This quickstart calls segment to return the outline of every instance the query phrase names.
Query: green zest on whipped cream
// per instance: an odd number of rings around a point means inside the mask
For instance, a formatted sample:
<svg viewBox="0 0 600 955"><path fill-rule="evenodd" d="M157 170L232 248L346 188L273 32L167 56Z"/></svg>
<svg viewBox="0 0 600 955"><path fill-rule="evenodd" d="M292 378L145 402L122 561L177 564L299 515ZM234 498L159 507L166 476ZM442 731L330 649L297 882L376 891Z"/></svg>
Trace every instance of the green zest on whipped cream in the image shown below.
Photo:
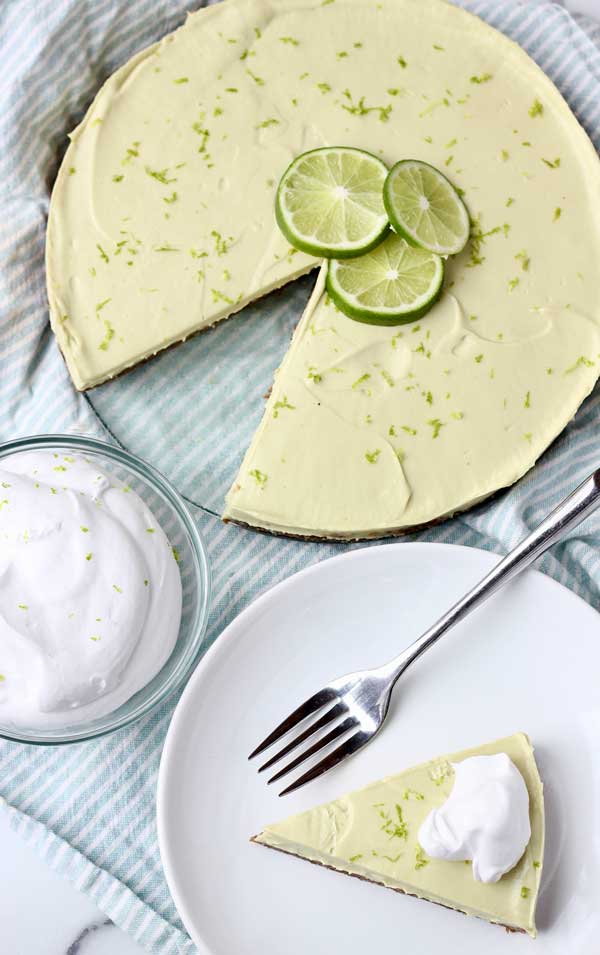
<svg viewBox="0 0 600 955"><path fill-rule="evenodd" d="M178 634L182 601L181 579L173 551L162 529L140 497L80 454L65 455L51 450L13 454L0 460L5 499L0 518L0 657L3 677L0 688L0 722L4 727L62 728L105 715L124 703L159 671L171 653ZM60 482L54 485L59 468Z"/></svg>

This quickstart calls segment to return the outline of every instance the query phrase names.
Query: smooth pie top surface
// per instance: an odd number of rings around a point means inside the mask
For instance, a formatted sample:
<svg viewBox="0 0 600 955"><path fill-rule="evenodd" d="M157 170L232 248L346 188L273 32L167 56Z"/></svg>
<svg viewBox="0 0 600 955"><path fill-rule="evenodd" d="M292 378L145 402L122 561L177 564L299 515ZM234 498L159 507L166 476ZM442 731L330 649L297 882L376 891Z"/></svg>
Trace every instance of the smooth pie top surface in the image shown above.
<svg viewBox="0 0 600 955"><path fill-rule="evenodd" d="M48 281L53 327L77 388L91 387L223 317L316 264L314 260L290 249L276 226L273 206L277 181L293 157L305 149L332 143L367 148L390 165L403 156L426 160L442 169L462 191L474 223L471 243L448 263L445 292L422 322L396 330L357 325L334 311L325 295L314 296L275 385L271 403L228 500L226 516L285 533L345 538L376 536L424 523L467 506L522 476L567 423L598 378L600 346L600 166L592 146L554 86L520 48L476 18L440 0L400 0L377 3L349 0L316 5L308 0L229 0L193 14L183 28L133 59L105 84L73 138L53 194L47 246Z"/></svg>

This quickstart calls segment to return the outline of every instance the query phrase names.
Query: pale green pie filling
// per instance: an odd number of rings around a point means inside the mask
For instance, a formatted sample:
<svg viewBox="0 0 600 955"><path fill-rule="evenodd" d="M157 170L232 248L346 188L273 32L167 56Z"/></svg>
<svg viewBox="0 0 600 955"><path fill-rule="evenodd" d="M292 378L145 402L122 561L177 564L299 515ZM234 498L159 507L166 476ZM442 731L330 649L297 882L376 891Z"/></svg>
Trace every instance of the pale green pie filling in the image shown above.
<svg viewBox="0 0 600 955"><path fill-rule="evenodd" d="M222 318L313 267L316 260L289 248L275 224L274 197L279 177L300 151L327 144L365 147L391 165L401 157L420 158L440 168L461 190L475 223L468 248L448 262L444 293L426 318L397 330L358 325L335 311L318 285L278 375L263 419L227 500L225 518L301 537L361 538L398 532L457 512L521 477L565 426L596 382L600 368L600 163L590 142L552 83L516 45L469 14L439 0L325 0L228 0L190 16L185 26L133 59L106 82L72 138L53 193L48 231L47 270L52 326L77 389L91 388Z"/></svg>
<svg viewBox="0 0 600 955"><path fill-rule="evenodd" d="M265 827L253 841L300 857L460 911L536 936L535 912L542 871L544 847L544 813L543 790L530 741L524 733L518 733L491 743L438 758L377 782L333 801ZM531 839L520 862L496 883L483 884L474 880L470 863L434 859L427 856L418 843L417 834L421 824L430 811L446 802L453 785L453 771L451 765L472 756L506 753L520 771L526 783L530 799Z"/></svg>

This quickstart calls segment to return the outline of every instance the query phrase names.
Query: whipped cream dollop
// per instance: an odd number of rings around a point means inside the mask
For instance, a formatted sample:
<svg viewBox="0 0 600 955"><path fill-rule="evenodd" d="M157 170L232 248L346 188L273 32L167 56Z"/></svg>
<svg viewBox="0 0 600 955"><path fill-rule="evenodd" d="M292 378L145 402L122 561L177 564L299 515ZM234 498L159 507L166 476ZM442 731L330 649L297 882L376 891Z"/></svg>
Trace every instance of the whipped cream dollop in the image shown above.
<svg viewBox="0 0 600 955"><path fill-rule="evenodd" d="M151 511L136 493L80 454L45 450L19 453L0 459L0 725L38 728L62 727L102 716L117 708L141 688L161 669L175 645L181 618L182 596L181 578L171 545Z"/></svg>
<svg viewBox="0 0 600 955"><path fill-rule="evenodd" d="M496 882L516 865L522 856L531 837L528 790L522 775L506 753L493 755L474 756L452 765L454 772L454 784L451 794L442 806L431 811L420 827L418 841L430 857L456 861L472 860L473 878L486 884Z"/></svg>

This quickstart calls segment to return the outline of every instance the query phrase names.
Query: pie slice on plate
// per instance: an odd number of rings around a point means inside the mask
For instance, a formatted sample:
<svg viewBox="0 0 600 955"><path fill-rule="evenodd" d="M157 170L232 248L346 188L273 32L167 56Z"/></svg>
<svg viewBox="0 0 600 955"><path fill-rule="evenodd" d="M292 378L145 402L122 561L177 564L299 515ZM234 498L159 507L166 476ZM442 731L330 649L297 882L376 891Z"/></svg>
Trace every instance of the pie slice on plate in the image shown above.
<svg viewBox="0 0 600 955"><path fill-rule="evenodd" d="M327 867L503 926L511 930L536 935L535 911L542 871L544 844L544 812L543 789L530 741L524 733L518 733L494 742L441 757L373 783L367 787L264 828L252 841ZM497 881L487 883L476 881L470 861L451 861L427 856L418 841L419 829L432 810L443 806L453 790L455 774L454 765L476 756L491 756L505 753L523 777L529 797L530 839L518 863Z"/></svg>

